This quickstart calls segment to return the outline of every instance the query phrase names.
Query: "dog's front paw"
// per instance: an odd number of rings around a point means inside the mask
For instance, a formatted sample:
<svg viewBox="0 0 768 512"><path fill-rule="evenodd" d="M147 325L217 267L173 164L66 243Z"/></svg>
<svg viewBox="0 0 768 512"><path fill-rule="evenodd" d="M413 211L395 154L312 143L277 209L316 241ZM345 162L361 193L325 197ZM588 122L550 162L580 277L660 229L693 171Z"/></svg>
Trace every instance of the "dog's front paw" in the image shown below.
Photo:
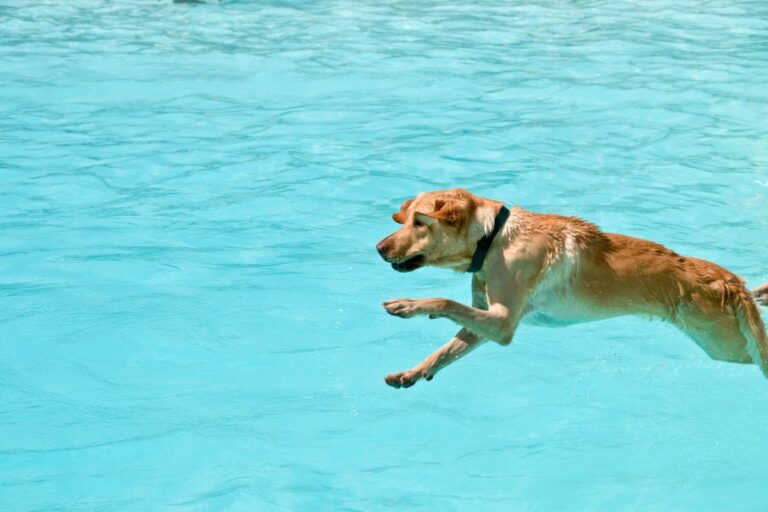
<svg viewBox="0 0 768 512"><path fill-rule="evenodd" d="M421 305L422 301L413 299L393 299L383 303L383 306L389 314L403 318L409 318L416 315L425 313Z"/></svg>
<svg viewBox="0 0 768 512"><path fill-rule="evenodd" d="M432 380L432 376L421 370L415 369L398 372L390 374L385 377L385 382L389 385L396 388L407 388L412 386L421 379Z"/></svg>

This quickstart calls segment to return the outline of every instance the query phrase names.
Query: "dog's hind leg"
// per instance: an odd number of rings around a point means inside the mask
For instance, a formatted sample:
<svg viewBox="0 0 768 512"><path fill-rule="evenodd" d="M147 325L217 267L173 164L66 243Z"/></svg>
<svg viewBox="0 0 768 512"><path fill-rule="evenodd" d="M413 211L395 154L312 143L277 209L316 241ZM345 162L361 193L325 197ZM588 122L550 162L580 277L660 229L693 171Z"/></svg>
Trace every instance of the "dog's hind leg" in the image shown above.
<svg viewBox="0 0 768 512"><path fill-rule="evenodd" d="M735 316L724 311L718 315L707 315L690 313L685 316L685 320L679 319L674 322L680 329L697 343L707 354L712 360L735 363L753 363L753 357L749 341L741 331L739 323Z"/></svg>
<svg viewBox="0 0 768 512"><path fill-rule="evenodd" d="M759 366L766 378L768 378L768 334L757 307L755 303L745 290L742 294L736 297L734 307L739 324L740 330L747 340L753 361Z"/></svg>
<svg viewBox="0 0 768 512"><path fill-rule="evenodd" d="M719 300L714 294L705 297L701 293L696 300L685 304L681 309L681 315L672 322L692 338L712 359L737 363L755 363L768 379L768 337L758 309L749 291L739 286L738 290L733 288L724 291Z"/></svg>
<svg viewBox="0 0 768 512"><path fill-rule="evenodd" d="M761 305L768 306L768 283L766 283L761 286L751 291L756 302Z"/></svg>

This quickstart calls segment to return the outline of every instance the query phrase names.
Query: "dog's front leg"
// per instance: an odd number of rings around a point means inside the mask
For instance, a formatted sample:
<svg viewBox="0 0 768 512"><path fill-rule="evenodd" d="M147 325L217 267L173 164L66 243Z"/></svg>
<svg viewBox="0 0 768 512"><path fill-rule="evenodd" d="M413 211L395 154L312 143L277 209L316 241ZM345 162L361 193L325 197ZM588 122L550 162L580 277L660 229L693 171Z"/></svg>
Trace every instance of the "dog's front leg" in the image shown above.
<svg viewBox="0 0 768 512"><path fill-rule="evenodd" d="M495 341L503 345L509 344L516 328L519 315L517 311L512 311L507 307L501 304L492 304L488 310L467 306L448 299L434 298L432 299L396 299L384 302L384 307L390 314L404 318L408 318L419 315L427 315L431 318L448 318L481 337Z"/></svg>
<svg viewBox="0 0 768 512"><path fill-rule="evenodd" d="M462 357L481 344L483 340L473 333L463 328L447 343L431 354L415 367L408 370L389 374L384 378L387 384L396 388L407 388L412 386L421 379L431 380L438 371Z"/></svg>
<svg viewBox="0 0 768 512"><path fill-rule="evenodd" d="M450 341L431 354L415 367L409 370L393 373L385 377L386 383L397 388L413 386L419 379L431 380L438 371L459 359L484 342L480 337L463 327ZM485 286L473 275L472 286L472 306L481 309L487 309L488 305Z"/></svg>
<svg viewBox="0 0 768 512"><path fill-rule="evenodd" d="M387 301L383 304L388 313L399 317L408 318L419 315L427 315L431 318L448 318L482 338L492 340L502 345L507 345L511 342L535 282L530 275L520 274L505 281L506 285L496 285L489 288L487 297L491 303L485 302L485 293L480 293L478 282L473 280L473 308L452 300L440 298L420 299L396 299ZM477 302L481 294L483 302Z"/></svg>

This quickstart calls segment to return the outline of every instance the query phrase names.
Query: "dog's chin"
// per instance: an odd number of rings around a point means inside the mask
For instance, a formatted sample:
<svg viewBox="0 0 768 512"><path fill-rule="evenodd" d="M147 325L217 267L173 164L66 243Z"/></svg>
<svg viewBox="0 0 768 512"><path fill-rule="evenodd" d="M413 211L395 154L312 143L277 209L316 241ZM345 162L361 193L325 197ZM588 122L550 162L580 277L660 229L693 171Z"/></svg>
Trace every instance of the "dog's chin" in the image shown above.
<svg viewBox="0 0 768 512"><path fill-rule="evenodd" d="M425 259L423 255L419 255L400 262L390 263L393 269L399 272L410 272L415 270L421 267L425 264Z"/></svg>

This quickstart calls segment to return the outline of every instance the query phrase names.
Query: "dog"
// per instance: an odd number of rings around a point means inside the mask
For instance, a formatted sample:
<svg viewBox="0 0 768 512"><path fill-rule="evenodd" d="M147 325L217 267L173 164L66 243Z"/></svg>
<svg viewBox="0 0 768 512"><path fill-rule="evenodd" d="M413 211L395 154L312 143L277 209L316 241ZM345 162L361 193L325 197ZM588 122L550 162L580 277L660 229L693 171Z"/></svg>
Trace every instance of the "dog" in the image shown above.
<svg viewBox="0 0 768 512"><path fill-rule="evenodd" d="M768 283L750 292L740 277L709 261L682 256L657 243L625 235L602 232L597 226L579 218L530 212L518 207L507 209L502 202L476 196L461 188L422 193L404 202L392 218L403 227L377 243L377 253L397 271L409 272L428 265L472 273L472 306L467 305L443 298L386 300L382 305L389 314L404 318L425 315L431 318L448 318L462 327L455 337L412 369L387 375L384 382L396 388L409 388L422 379L431 380L438 372L489 339L503 346L510 344L520 322L548 326L560 326L626 315L637 315L662 319L675 325L696 342L714 360L757 365L768 378L768 335L755 302L768 306Z"/></svg>

